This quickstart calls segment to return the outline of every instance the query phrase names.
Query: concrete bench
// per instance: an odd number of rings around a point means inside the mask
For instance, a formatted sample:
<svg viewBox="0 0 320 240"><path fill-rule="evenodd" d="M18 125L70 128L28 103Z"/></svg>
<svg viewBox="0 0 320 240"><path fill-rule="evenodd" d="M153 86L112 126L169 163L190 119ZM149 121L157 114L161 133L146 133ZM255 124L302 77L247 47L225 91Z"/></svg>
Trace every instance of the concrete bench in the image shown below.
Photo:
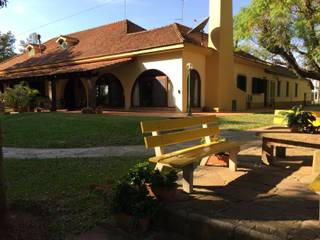
<svg viewBox="0 0 320 240"><path fill-rule="evenodd" d="M229 162L229 169L236 172L237 166L237 155L240 150L240 145L238 142L228 141L217 141L220 132L216 116L207 116L203 117L187 118L140 122L141 126L142 134L148 135L144 137L146 148L154 148L155 152L155 156L150 158L149 161L156 164L156 168L161 171L164 166L183 170L183 190L188 193L193 192L193 177L194 167L202 160L203 166L208 156L223 152L228 152L230 157ZM167 153L165 153L164 147L192 141L198 139L200 144L195 144L190 147L181 147L178 150ZM203 143L201 143L200 139L203 139Z"/></svg>

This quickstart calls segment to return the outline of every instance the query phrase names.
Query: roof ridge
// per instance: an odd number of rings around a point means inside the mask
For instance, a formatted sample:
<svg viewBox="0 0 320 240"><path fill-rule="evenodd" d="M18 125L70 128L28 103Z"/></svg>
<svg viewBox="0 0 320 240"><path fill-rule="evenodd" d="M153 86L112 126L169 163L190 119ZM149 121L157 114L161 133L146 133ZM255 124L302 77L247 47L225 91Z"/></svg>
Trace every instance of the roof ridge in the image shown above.
<svg viewBox="0 0 320 240"><path fill-rule="evenodd" d="M75 32L69 33L64 35L66 36L73 35L71 34L76 34L92 30L104 27L113 25L121 23L125 23L128 19L121 19L123 20L118 20L118 21L106 24L101 25L99 26L86 29Z"/></svg>
<svg viewBox="0 0 320 240"><path fill-rule="evenodd" d="M170 24L174 26L174 29L181 41L184 42L186 40L183 36L178 27L178 23L172 23L174 24Z"/></svg>

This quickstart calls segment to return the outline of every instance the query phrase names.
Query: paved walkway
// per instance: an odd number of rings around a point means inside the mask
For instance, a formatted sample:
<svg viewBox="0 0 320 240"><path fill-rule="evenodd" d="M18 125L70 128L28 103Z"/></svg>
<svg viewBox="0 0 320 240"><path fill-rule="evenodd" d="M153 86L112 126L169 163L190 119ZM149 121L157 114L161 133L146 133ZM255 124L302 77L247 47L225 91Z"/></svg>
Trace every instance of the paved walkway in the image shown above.
<svg viewBox="0 0 320 240"><path fill-rule="evenodd" d="M66 158L95 157L126 156L148 156L154 154L154 150L148 150L148 152L144 146L110 146L106 147L84 148L58 149L47 149L25 148L8 148L6 147L3 149L5 158L18 158L22 159L35 158L45 159L52 158ZM255 145L260 143L259 138L255 137L256 130L248 131L228 131L222 130L221 135L226 138L241 141L247 142L247 145L243 146L244 147ZM167 148L170 150L174 150L182 146L180 145L176 146ZM183 144L183 146L187 146L191 144Z"/></svg>
<svg viewBox="0 0 320 240"><path fill-rule="evenodd" d="M175 228L194 239L207 239L204 234L210 234L219 233L220 239L237 239L241 236L245 239L272 239L313 240L320 239L320 224L318 218L318 212L319 196L309 190L308 185L314 178L311 173L312 152L292 149L288 150L289 157L278 161L275 167L260 166L260 150L253 147L240 152L240 169L236 172L230 172L227 168L209 167L199 167L195 173L195 185L194 194L190 195L188 200L172 204L169 208L169 215L165 222L169 225L176 223ZM190 224L196 226L189 229Z"/></svg>

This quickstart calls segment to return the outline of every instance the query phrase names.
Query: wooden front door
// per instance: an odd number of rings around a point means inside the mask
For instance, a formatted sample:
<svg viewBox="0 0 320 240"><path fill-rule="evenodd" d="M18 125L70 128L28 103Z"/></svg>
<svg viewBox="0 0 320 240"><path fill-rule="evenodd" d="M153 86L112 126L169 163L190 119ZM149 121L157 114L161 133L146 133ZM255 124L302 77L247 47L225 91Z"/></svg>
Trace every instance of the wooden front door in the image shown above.
<svg viewBox="0 0 320 240"><path fill-rule="evenodd" d="M165 76L156 76L154 77L146 77L140 80L139 84L140 88L140 106L145 107L167 107L168 103L168 78Z"/></svg>

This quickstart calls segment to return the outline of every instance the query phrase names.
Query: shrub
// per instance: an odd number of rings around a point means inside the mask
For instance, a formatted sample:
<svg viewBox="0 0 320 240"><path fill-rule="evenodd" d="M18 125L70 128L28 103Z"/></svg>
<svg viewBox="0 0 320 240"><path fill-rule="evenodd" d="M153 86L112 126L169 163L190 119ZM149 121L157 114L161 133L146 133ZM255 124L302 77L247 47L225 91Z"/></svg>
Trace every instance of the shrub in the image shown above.
<svg viewBox="0 0 320 240"><path fill-rule="evenodd" d="M175 187L176 187L176 182L178 179L177 172L174 170L170 170L169 172L165 173L161 173L160 171L156 170L152 176L151 183L153 188L160 188L171 189Z"/></svg>
<svg viewBox="0 0 320 240"><path fill-rule="evenodd" d="M110 212L113 214L118 214L122 213L138 218L153 217L157 209L157 201L148 195L148 191L145 185L137 187L137 186L129 183L123 180L115 185L113 189L110 201Z"/></svg>
<svg viewBox="0 0 320 240"><path fill-rule="evenodd" d="M149 163L147 162L143 162L145 163L139 163L133 167L134 168L129 169L128 173L126 177L127 181L131 182L133 184L140 186L144 184L152 182L151 181L152 175L154 174L154 170L152 169L151 168Z"/></svg>
<svg viewBox="0 0 320 240"><path fill-rule="evenodd" d="M284 113L288 123L287 126L295 131L299 132L312 133L314 132L314 128L313 123L316 119L316 117L310 112L302 111L302 107L301 105L299 106L294 106L291 110L293 111Z"/></svg>
<svg viewBox="0 0 320 240"><path fill-rule="evenodd" d="M51 107L51 101L49 97L37 96L34 100L34 104L36 108L45 109L50 109Z"/></svg>
<svg viewBox="0 0 320 240"><path fill-rule="evenodd" d="M25 110L29 108L31 103L38 94L38 90L32 89L27 85L25 83L21 83L19 84L13 86L15 87L11 88L7 88L4 93L1 93L0 97L2 102L8 107L12 108L15 110L21 111Z"/></svg>
<svg viewBox="0 0 320 240"><path fill-rule="evenodd" d="M81 112L83 113L81 114L95 114L96 113L94 109L89 107L85 108L83 108Z"/></svg>

